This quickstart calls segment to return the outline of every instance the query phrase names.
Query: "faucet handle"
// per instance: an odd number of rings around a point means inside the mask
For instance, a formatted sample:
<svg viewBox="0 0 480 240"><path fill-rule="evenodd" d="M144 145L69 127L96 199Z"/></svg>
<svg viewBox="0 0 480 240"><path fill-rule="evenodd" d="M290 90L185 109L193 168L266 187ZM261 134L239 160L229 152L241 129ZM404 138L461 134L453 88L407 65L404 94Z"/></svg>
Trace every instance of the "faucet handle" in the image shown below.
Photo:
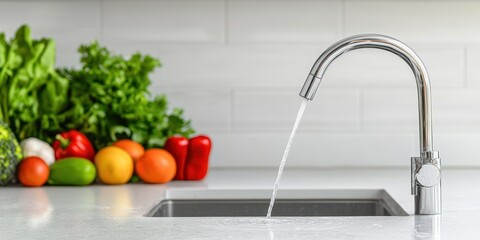
<svg viewBox="0 0 480 240"><path fill-rule="evenodd" d="M420 187L424 187L428 188L433 187L440 183L441 176L440 163L439 153L436 151L426 151L421 154L421 157L411 157L411 191L412 195L417 195L417 185Z"/></svg>
<svg viewBox="0 0 480 240"><path fill-rule="evenodd" d="M430 164L425 164L420 167L416 172L415 177L416 180L421 186L426 187L432 187L438 184L440 180L441 172L439 167L433 164L429 163Z"/></svg>

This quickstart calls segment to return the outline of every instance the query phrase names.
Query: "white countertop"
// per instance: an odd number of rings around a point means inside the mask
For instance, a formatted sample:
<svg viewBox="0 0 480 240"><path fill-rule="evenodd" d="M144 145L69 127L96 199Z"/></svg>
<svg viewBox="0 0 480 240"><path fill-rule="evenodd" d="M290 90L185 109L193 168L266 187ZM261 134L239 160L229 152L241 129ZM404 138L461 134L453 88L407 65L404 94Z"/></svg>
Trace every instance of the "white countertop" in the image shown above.
<svg viewBox="0 0 480 240"><path fill-rule="evenodd" d="M371 239L480 239L480 170L444 170L442 182L443 198L443 214L438 216L370 217L320 217L298 218L274 218L268 222L261 218L151 218L142 216L161 200L166 189L270 189L273 185L276 175L276 170L239 170L218 169L210 171L207 180L200 182L172 182L166 185L133 184L117 186L98 185L83 187L56 187L26 188L19 186L0 187L0 239L188 239ZM279 190L288 189L384 189L409 213L413 214L413 198L410 194L410 169L394 170L383 169L369 170L355 170L351 169L335 170L303 170L286 168Z"/></svg>

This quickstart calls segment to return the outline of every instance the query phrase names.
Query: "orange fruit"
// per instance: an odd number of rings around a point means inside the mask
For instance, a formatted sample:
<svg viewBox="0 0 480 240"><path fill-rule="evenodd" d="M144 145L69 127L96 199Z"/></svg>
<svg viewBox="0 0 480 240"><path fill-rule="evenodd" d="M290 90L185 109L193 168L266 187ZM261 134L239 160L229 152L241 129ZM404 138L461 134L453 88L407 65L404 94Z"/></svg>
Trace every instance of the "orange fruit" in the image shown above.
<svg viewBox="0 0 480 240"><path fill-rule="evenodd" d="M125 139L117 141L116 142L112 144L125 150L132 158L135 162L144 154L145 150L143 146L137 142L128 139Z"/></svg>
<svg viewBox="0 0 480 240"><path fill-rule="evenodd" d="M128 152L119 147L113 146L109 146L100 150L95 156L94 161L97 168L98 176L101 181L106 184L123 184L127 183L132 176L133 172L134 164L132 159Z"/></svg>
<svg viewBox="0 0 480 240"><path fill-rule="evenodd" d="M135 167L137 175L146 183L165 183L171 181L174 177L176 173L176 163L174 157L167 151L163 149L153 148L145 151L145 154L135 163Z"/></svg>
<svg viewBox="0 0 480 240"><path fill-rule="evenodd" d="M45 161L38 157L27 157L21 161L18 167L18 179L23 186L32 187L36 187L44 185L47 181L49 176L50 170L48 166Z"/></svg>

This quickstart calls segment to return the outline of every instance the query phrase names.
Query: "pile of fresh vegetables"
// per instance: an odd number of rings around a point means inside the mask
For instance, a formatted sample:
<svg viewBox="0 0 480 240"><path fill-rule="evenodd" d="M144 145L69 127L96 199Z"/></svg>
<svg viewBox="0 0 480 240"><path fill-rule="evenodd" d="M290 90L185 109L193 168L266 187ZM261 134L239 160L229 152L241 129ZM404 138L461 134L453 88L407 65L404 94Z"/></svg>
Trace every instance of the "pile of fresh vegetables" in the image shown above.
<svg viewBox="0 0 480 240"><path fill-rule="evenodd" d="M150 83L149 75L155 68L160 66L160 61L150 56L137 53L126 59L119 55L114 55L96 42L89 45L82 45L79 49L82 67L78 69L55 69L55 42L50 39L33 40L30 35L30 28L25 25L20 27L12 40L7 40L5 34L0 34L0 184L4 185L14 181L16 176L24 186L41 186L47 183L53 185L89 185L97 179L106 184L123 184L139 178L147 183L164 183L173 179L182 180L202 180L207 173L211 142L207 136L198 136L188 140L189 136L194 132L189 121L184 119L182 110L177 108L169 111L166 96L151 97L148 90ZM15 136L22 141L19 145Z"/></svg>
<svg viewBox="0 0 480 240"><path fill-rule="evenodd" d="M182 137L170 137L167 141L169 146L165 149L157 148L145 149L141 144L129 139L123 139L103 148L96 153L87 137L74 129L57 135L57 139L52 144L53 148L41 140L34 138L29 138L22 141L24 159L20 163L18 169L18 180L25 186L41 186L47 183L51 185L67 185L80 186L92 184L98 178L103 184L124 184L130 181L135 181L134 172L144 183L166 183L174 179L179 180L200 180L204 178L207 172L209 155L211 148L211 142L209 138L201 135L188 140ZM46 160L54 158L54 161Z"/></svg>

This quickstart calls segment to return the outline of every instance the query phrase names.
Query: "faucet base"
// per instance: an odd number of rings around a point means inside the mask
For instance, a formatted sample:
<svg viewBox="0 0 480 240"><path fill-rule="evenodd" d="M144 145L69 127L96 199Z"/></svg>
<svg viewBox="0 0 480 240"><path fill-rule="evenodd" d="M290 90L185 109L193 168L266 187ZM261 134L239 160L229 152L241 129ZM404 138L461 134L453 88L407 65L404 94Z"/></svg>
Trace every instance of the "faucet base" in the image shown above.
<svg viewBox="0 0 480 240"><path fill-rule="evenodd" d="M418 195L415 195L415 214L422 215L432 215L441 214L441 187L439 182L436 186L427 188L426 187L416 186Z"/></svg>

